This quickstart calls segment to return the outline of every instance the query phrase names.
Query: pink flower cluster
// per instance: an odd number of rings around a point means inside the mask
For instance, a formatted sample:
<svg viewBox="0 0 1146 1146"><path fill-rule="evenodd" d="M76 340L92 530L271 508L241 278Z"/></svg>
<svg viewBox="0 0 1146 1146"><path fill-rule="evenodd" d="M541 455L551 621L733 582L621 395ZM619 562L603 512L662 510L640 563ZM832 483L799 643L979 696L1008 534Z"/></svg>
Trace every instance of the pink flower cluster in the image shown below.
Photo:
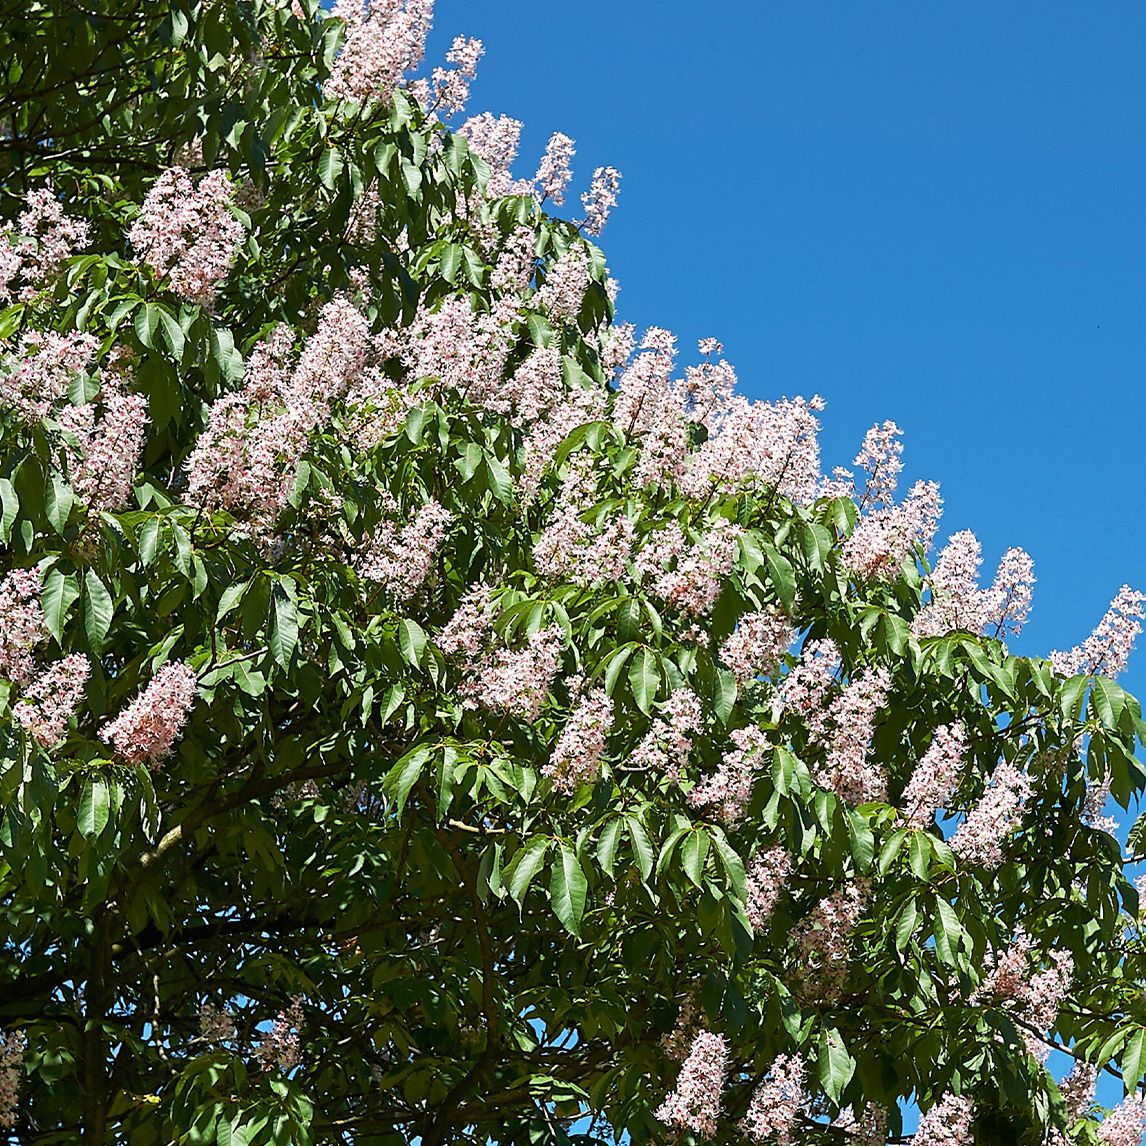
<svg viewBox="0 0 1146 1146"><path fill-rule="evenodd" d="M795 635L790 620L775 608L741 615L736 628L723 642L720 649L720 658L734 675L739 685L743 687L760 677L773 675L784 654L791 645Z"/></svg>
<svg viewBox="0 0 1146 1146"><path fill-rule="evenodd" d="M947 1094L939 1103L931 1107L922 1117L913 1140L914 1146L972 1146L971 1124L974 1112L973 1100L968 1096Z"/></svg>
<svg viewBox="0 0 1146 1146"><path fill-rule="evenodd" d="M937 810L945 805L955 788L962 770L967 741L966 728L961 724L943 725L935 731L930 745L918 763L904 791L900 802L908 825L915 828L924 829L930 825Z"/></svg>
<svg viewBox="0 0 1146 1146"><path fill-rule="evenodd" d="M303 1016L300 996L295 996L285 1010L279 1012L270 1030L255 1049L254 1054L265 1072L277 1067L284 1071L289 1071L298 1065L301 1060L300 1031L303 1021Z"/></svg>
<svg viewBox="0 0 1146 1146"><path fill-rule="evenodd" d="M800 718L805 724L811 739L822 742L826 739L828 724L827 702L840 668L840 652L830 639L807 641L802 649L800 661L785 675L779 687L778 696L784 710Z"/></svg>
<svg viewBox="0 0 1146 1146"><path fill-rule="evenodd" d="M85 654L72 654L50 667L36 678L14 710L16 719L42 747L50 751L58 746L66 734L69 723L82 701L90 672L89 662Z"/></svg>
<svg viewBox="0 0 1146 1146"><path fill-rule="evenodd" d="M746 870L746 885L747 891L745 903L746 915L754 930L758 932L765 926L782 894L792 869L792 859L788 851L779 845L759 850Z"/></svg>
<svg viewBox="0 0 1146 1146"><path fill-rule="evenodd" d="M427 110L432 112L440 108L447 117L460 113L468 102L471 82L476 76L478 62L484 53L484 46L481 40L459 36L454 38L446 57L448 63L455 66L451 68L434 67L430 81L416 81L411 86L411 91Z"/></svg>
<svg viewBox="0 0 1146 1146"><path fill-rule="evenodd" d="M564 635L558 626L537 631L529 637L524 648L516 649L501 648L488 653L475 667L472 674L459 685L459 693L467 707L478 707L501 712L531 721L536 719L559 667Z"/></svg>
<svg viewBox="0 0 1146 1146"><path fill-rule="evenodd" d="M480 585L468 591L454 614L441 631L436 641L439 649L446 655L458 655L472 660L480 654L490 632L497 610L490 586Z"/></svg>
<svg viewBox="0 0 1146 1146"><path fill-rule="evenodd" d="M671 779L678 779L687 764L693 745L692 735L703 729L703 711L699 698L687 687L675 689L663 706L661 715L654 719L651 726L631 755L628 763L631 768L665 775Z"/></svg>
<svg viewBox="0 0 1146 1146"><path fill-rule="evenodd" d="M575 384L550 410L545 418L537 422L525 437L523 470L519 483L519 493L523 501L528 502L536 495L546 468L552 461L562 443L571 432L580 426L603 419L607 397L604 387L584 387Z"/></svg>
<svg viewBox="0 0 1146 1146"><path fill-rule="evenodd" d="M706 1031L701 1031L696 1034L690 1053L682 1065L675 1087L653 1114L659 1121L709 1137L715 1134L720 1111L722 1094L728 1070L728 1045L724 1036Z"/></svg>
<svg viewBox="0 0 1146 1146"><path fill-rule="evenodd" d="M996 867L1002 861L1004 844L1020 821L1026 802L1032 791L1031 780L1007 761L1000 761L996 766L986 791L958 829L950 842L952 848L961 859L988 867Z"/></svg>
<svg viewBox="0 0 1146 1146"><path fill-rule="evenodd" d="M226 172L219 170L209 172L196 186L189 170L177 166L163 172L149 191L128 234L128 239L137 255L182 298L207 307L213 301L218 285L228 274L244 234L243 225L231 210L234 199L234 188Z"/></svg>
<svg viewBox="0 0 1146 1146"><path fill-rule="evenodd" d="M613 703L604 688L595 688L581 697L553 750L550 760L542 767L542 774L549 777L557 791L570 794L581 784L595 781L599 771L600 759L605 749L613 718Z"/></svg>
<svg viewBox="0 0 1146 1146"><path fill-rule="evenodd" d="M868 880L856 879L847 883L817 903L791 933L796 949L800 991L803 996L831 1003L837 998L847 977L851 948L851 932L861 917L869 895L870 887Z"/></svg>
<svg viewBox="0 0 1146 1146"><path fill-rule="evenodd" d="M694 617L703 616L711 610L720 594L724 579L733 568L742 531L741 526L718 516L709 523L707 529L696 542L690 543L679 525L675 521L649 535L636 560L636 569L641 576L651 578L651 590L669 604Z"/></svg>
<svg viewBox="0 0 1146 1146"><path fill-rule="evenodd" d="M1125 1098L1111 1112L1098 1127L1098 1136L1104 1146L1141 1146L1146 1129L1146 1101L1141 1093L1136 1091Z"/></svg>
<svg viewBox="0 0 1146 1146"><path fill-rule="evenodd" d="M467 119L456 132L490 168L490 177L485 194L492 199L514 194L528 194L532 192L532 183L512 178L511 169L519 148L522 122L505 115L497 116L487 112Z"/></svg>
<svg viewBox="0 0 1146 1146"><path fill-rule="evenodd" d="M715 773L698 783L688 794L688 803L696 809L715 806L718 817L727 826L734 827L742 820L751 796L760 756L771 747L763 733L757 727L749 727L733 730L730 735L735 747L724 755Z"/></svg>
<svg viewBox="0 0 1146 1146"><path fill-rule="evenodd" d="M220 1044L236 1039L237 1035L233 1014L228 1008L217 1006L211 1003L205 1003L200 1007L199 1016L200 1037L209 1042Z"/></svg>
<svg viewBox="0 0 1146 1146"><path fill-rule="evenodd" d="M15 1126L20 1080L23 1069L23 1057L26 1046L26 1040L22 1034L16 1033L0 1036L0 1128L11 1128Z"/></svg>
<svg viewBox="0 0 1146 1146"><path fill-rule="evenodd" d="M388 101L407 73L418 67L424 56L426 39L432 24L433 0L365 0L336 0L330 14L345 21L345 38L323 92L330 99L365 103L371 100Z"/></svg>
<svg viewBox="0 0 1146 1146"><path fill-rule="evenodd" d="M130 500L135 476L145 444L148 416L147 398L143 395L125 390L118 380L104 380L98 396L102 411L97 418L95 402L65 407L59 418L61 426L75 438L75 444L65 438L64 453L70 482L77 495L93 510L115 510L125 508Z"/></svg>
<svg viewBox="0 0 1146 1146"><path fill-rule="evenodd" d="M845 562L858 576L867 579L886 579L894 576L903 562L919 547L925 550L929 548L938 525L942 505L937 484L930 482L917 482L900 505L883 506L862 517L843 547L842 555Z"/></svg>
<svg viewBox="0 0 1146 1146"><path fill-rule="evenodd" d="M766 1077L755 1090L740 1128L751 1142L789 1146L796 1141L797 1122L804 1108L806 1067L801 1054L780 1055L773 1062Z"/></svg>
<svg viewBox="0 0 1146 1146"><path fill-rule="evenodd" d="M1066 1106L1068 1119L1072 1120L1085 1116L1093 1103L1097 1078L1097 1067L1082 1060L1076 1060L1069 1075L1059 1083L1060 1092Z"/></svg>
<svg viewBox="0 0 1146 1146"><path fill-rule="evenodd" d="M887 778L886 771L880 762L869 760L869 750L876 720L886 702L891 683L887 669L879 668L855 676L833 701L827 712L831 729L825 762L815 775L816 782L853 804L886 799Z"/></svg>
<svg viewBox="0 0 1146 1146"><path fill-rule="evenodd" d="M996 636L1008 630L1017 634L1029 615L1034 583L1032 560L1022 549L1008 549L1002 560L994 584L986 590L979 589L978 572L981 561L981 547L972 531L960 531L953 535L940 553L930 577L930 601L913 620L913 631L920 637L943 635L958 629L977 634L986 630Z"/></svg>
<svg viewBox="0 0 1146 1146"><path fill-rule="evenodd" d="M535 181L542 201L550 200L557 206L563 205L565 191L571 178L571 161L575 154L574 140L558 131L551 136L535 177Z"/></svg>
<svg viewBox="0 0 1146 1146"><path fill-rule="evenodd" d="M1083 823L1095 830L1113 835L1117 832L1118 824L1114 818L1105 815L1105 807L1110 794L1112 783L1112 775L1108 770L1099 781L1087 780L1085 800L1081 814Z"/></svg>
<svg viewBox="0 0 1146 1146"><path fill-rule="evenodd" d="M16 685L24 685L31 679L35 671L33 651L47 636L41 601L41 576L39 570L30 568L13 570L6 575L0 585L0 673Z"/></svg>
<svg viewBox="0 0 1146 1146"><path fill-rule="evenodd" d="M26 284L19 297L24 300L30 299L56 276L65 260L90 241L90 226L86 221L67 216L51 185L28 192L25 201L25 208L17 218L16 225L0 238L0 303L10 301L13 282L20 276Z"/></svg>
<svg viewBox="0 0 1146 1146"><path fill-rule="evenodd" d="M850 1106L844 1109L831 1125L843 1129L846 1133L846 1140L849 1146L886 1146L887 1138L887 1116L885 1111L871 1103L864 1105L858 1114Z"/></svg>
<svg viewBox="0 0 1146 1146"><path fill-rule="evenodd" d="M1124 670L1137 637L1142 632L1143 606L1146 595L1123 585L1114 599L1109 609L1093 632L1082 645L1065 652L1055 651L1049 655L1055 673L1067 677L1083 674L1115 677Z"/></svg>
<svg viewBox="0 0 1146 1146"><path fill-rule="evenodd" d="M581 196L585 214L582 226L590 235L598 236L602 233L612 209L617 203L621 174L613 167L597 167L594 172L590 189Z"/></svg>
<svg viewBox="0 0 1146 1146"><path fill-rule="evenodd" d="M154 768L171 753L184 727L197 694L196 672L186 662L171 662L162 667L129 706L101 730L100 737L113 746L118 754L130 764L147 762Z"/></svg>
<svg viewBox="0 0 1146 1146"><path fill-rule="evenodd" d="M877 506L890 507L894 502L894 496L903 467L902 457L903 447L901 440L902 431L893 421L886 421L870 428L867 432L860 450L853 463L866 472L867 478L864 491L856 501L861 511Z"/></svg>
<svg viewBox="0 0 1146 1146"><path fill-rule="evenodd" d="M439 502L432 499L420 507L414 519L399 529L395 522L383 523L368 541L358 563L358 571L362 577L381 584L396 601L403 602L411 598L429 575L434 559L446 537L452 516Z"/></svg>
<svg viewBox="0 0 1146 1146"><path fill-rule="evenodd" d="M542 286L535 299L535 304L546 311L553 319L576 318L580 311L589 283L589 261L585 248L578 243L569 247L549 268Z"/></svg>
<svg viewBox="0 0 1146 1146"><path fill-rule="evenodd" d="M54 406L64 399L74 378L89 368L98 345L97 339L87 333L73 332L61 335L54 332L27 331L22 334L14 357L6 356L0 370L0 407L9 407L26 422L36 422L48 416Z"/></svg>

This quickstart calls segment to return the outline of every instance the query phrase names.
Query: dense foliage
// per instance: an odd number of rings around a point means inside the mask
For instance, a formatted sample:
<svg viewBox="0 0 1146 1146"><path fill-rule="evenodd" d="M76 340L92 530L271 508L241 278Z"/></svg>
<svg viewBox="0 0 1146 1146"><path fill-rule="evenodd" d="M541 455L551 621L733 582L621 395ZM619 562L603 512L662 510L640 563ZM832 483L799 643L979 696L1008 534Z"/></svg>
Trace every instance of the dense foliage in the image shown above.
<svg viewBox="0 0 1146 1146"><path fill-rule="evenodd" d="M457 39L446 66L411 84L430 20L428 2L291 3L19 0L0 10L0 802L0 1123L17 1143L424 1143L901 1141L904 1103L925 1111L916 1143L1138 1143L1142 1107L1131 1097L1106 1119L1092 1103L1094 1070L1119 1072L1132 1095L1146 1070L1146 974L1137 894L1102 809L1108 792L1125 808L1144 787L1141 707L1110 679L1130 652L1142 598L1125 589L1088 643L1045 660L1007 652L1030 604L1030 559L1013 549L984 589L974 536L956 533L931 564L939 491L921 482L897 503L898 429L875 426L850 473L820 474L816 399L745 402L714 339L678 378L672 335L618 326L598 234L617 195L617 173L599 167L576 223L546 213L564 201L572 141L555 135L533 182L511 175L519 124L483 115L459 123L481 44ZM1079 1062L1061 1088L1043 1063L1052 1045Z"/></svg>

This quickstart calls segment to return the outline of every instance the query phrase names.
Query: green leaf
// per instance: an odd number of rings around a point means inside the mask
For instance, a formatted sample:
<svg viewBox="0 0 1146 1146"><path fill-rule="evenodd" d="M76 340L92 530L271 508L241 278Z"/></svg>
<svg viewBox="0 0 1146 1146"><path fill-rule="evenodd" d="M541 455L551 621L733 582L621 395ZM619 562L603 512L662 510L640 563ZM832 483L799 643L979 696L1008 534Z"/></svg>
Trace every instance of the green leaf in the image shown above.
<svg viewBox="0 0 1146 1146"><path fill-rule="evenodd" d="M410 792L417 781L433 749L427 745L420 745L408 752L390 769L382 783L382 790L396 801L396 813L400 818Z"/></svg>
<svg viewBox="0 0 1146 1146"><path fill-rule="evenodd" d="M110 793L106 780L101 776L93 776L86 781L82 793L78 810L77 825L81 834L90 841L96 839L103 831L108 822L110 811Z"/></svg>
<svg viewBox="0 0 1146 1146"><path fill-rule="evenodd" d="M238 606L250 583L249 581L241 581L228 586L221 595L216 615L216 622L220 621Z"/></svg>
<svg viewBox="0 0 1146 1146"><path fill-rule="evenodd" d="M155 306L158 317L158 323L161 329L166 343L174 359L178 362L182 360L185 346L185 336L176 318L165 308L161 306Z"/></svg>
<svg viewBox="0 0 1146 1146"><path fill-rule="evenodd" d="M682 848L682 864L686 875L698 888L702 886L702 878L705 859L707 855L709 844L708 834L702 828L696 828L686 834Z"/></svg>
<svg viewBox="0 0 1146 1146"><path fill-rule="evenodd" d="M339 150L333 146L325 149L319 159L317 169L320 182L329 190L333 190L338 179L344 168L343 158Z"/></svg>
<svg viewBox="0 0 1146 1146"><path fill-rule="evenodd" d="M66 481L59 474L53 473L46 487L45 494L45 511L49 522L58 534L63 534L75 501L73 491Z"/></svg>
<svg viewBox="0 0 1146 1146"><path fill-rule="evenodd" d="M572 935L579 938L581 921L584 913L587 889L587 880L575 853L565 841L561 841L558 858L552 867L550 889L552 903L556 916Z"/></svg>
<svg viewBox="0 0 1146 1146"><path fill-rule="evenodd" d="M736 678L732 673L725 669L717 669L714 674L713 689L713 703L715 712L721 723L726 725L734 709L738 693Z"/></svg>
<svg viewBox="0 0 1146 1146"><path fill-rule="evenodd" d="M298 645L299 635L299 623L297 605L283 581L277 580L272 584L272 605L273 611L271 628L268 643L276 662L284 669L288 669Z"/></svg>
<svg viewBox="0 0 1146 1146"><path fill-rule="evenodd" d="M7 478L0 478L0 543L7 544L10 540L12 528L19 510L19 500L12 482Z"/></svg>
<svg viewBox="0 0 1146 1146"><path fill-rule="evenodd" d="M859 872L865 872L870 868L874 853L874 837L870 827L863 815L853 809L849 809L847 815L847 824L851 847L851 854Z"/></svg>
<svg viewBox="0 0 1146 1146"><path fill-rule="evenodd" d="M462 258L461 246L449 242L442 251L439 264L439 271L443 278L452 285L455 281Z"/></svg>
<svg viewBox="0 0 1146 1146"><path fill-rule="evenodd" d="M48 631L58 642L62 643L62 635L71 606L79 596L80 591L76 574L64 574L57 568L50 571L44 581L44 587L41 597L41 603Z"/></svg>
<svg viewBox="0 0 1146 1146"><path fill-rule="evenodd" d="M512 504L514 492L513 480L505 466L493 454L486 454L485 465L488 487L497 499L504 504Z"/></svg>
<svg viewBox="0 0 1146 1146"><path fill-rule="evenodd" d="M1127 1093L1134 1091L1142 1077L1146 1062L1144 1058L1146 1054L1146 1028L1139 1027L1131 1037L1121 1057L1121 1067L1124 1085Z"/></svg>
<svg viewBox="0 0 1146 1146"><path fill-rule="evenodd" d="M936 909L935 932L936 951L941 961L952 967L958 966L961 945L967 934L950 903L941 897L935 899Z"/></svg>
<svg viewBox="0 0 1146 1146"><path fill-rule="evenodd" d="M642 876L642 880L647 883L652 872L655 860L654 850L646 832L639 819L631 815L625 817L627 831L633 847L633 852Z"/></svg>
<svg viewBox="0 0 1146 1146"><path fill-rule="evenodd" d="M531 883L543 866L546 855L553 842L552 838L545 836L535 836L522 848L518 851L505 873L506 886L512 899L520 906Z"/></svg>
<svg viewBox="0 0 1146 1146"><path fill-rule="evenodd" d="M836 1028L821 1029L818 1045L817 1064L820 1082L824 1092L832 1102L837 1103L844 1088L851 1079L855 1071L856 1063L848 1051L842 1037Z"/></svg>
<svg viewBox="0 0 1146 1146"><path fill-rule="evenodd" d="M598 839L596 853L598 862L605 873L612 879L614 872L615 856L624 820L619 816L611 819L605 824Z"/></svg>
<svg viewBox="0 0 1146 1146"><path fill-rule="evenodd" d="M86 593L84 604L84 621L85 629L92 651L98 653L102 648L110 627L115 610L113 600L107 588L93 569L89 568L86 572L84 581Z"/></svg>
<svg viewBox="0 0 1146 1146"><path fill-rule="evenodd" d="M398 625L399 645L403 658L412 667L416 667L420 664L427 641L426 633L417 622L409 618L402 618Z"/></svg>
<svg viewBox="0 0 1146 1146"><path fill-rule="evenodd" d="M632 659L629 668L629 680L635 702L642 713L649 714L660 684L660 670L657 655L651 650L642 646Z"/></svg>
<svg viewBox="0 0 1146 1146"><path fill-rule="evenodd" d="M794 569L789 561L772 546L766 544L761 546L767 566L771 585L778 599L786 610L791 610L795 602L796 594L796 581Z"/></svg>
<svg viewBox="0 0 1146 1146"><path fill-rule="evenodd" d="M146 349L153 349L159 322L159 308L156 303L145 303L135 312L134 325L137 336Z"/></svg>

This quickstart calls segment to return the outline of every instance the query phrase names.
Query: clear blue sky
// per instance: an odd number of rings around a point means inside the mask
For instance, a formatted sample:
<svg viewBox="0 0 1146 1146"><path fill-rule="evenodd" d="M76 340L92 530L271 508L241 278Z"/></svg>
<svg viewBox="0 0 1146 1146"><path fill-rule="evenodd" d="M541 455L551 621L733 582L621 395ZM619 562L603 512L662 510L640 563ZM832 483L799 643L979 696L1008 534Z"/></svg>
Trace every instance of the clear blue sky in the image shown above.
<svg viewBox="0 0 1146 1146"><path fill-rule="evenodd" d="M972 527L984 543L986 577L1007 545L1020 544L1034 556L1038 581L1033 618L1017 651L1041 653L1085 638L1123 581L1146 589L1146 533L1138 506L1145 486L1139 436L1146 419L1146 9L1139 4L825 3L818 0L611 0L546 3L534 0L439 0L429 62L438 62L454 33L479 36L487 46L469 110L507 113L526 122L518 173L530 176L551 130L575 137L578 195L598 163L623 171L621 202L601 240L621 289L621 318L673 328L687 350L703 335L719 337L751 397L820 392L827 400L823 437L825 466L849 463L868 424L891 417L905 429L907 476L938 479L947 505L940 535ZM1121 682L1146 695L1146 647Z"/></svg>

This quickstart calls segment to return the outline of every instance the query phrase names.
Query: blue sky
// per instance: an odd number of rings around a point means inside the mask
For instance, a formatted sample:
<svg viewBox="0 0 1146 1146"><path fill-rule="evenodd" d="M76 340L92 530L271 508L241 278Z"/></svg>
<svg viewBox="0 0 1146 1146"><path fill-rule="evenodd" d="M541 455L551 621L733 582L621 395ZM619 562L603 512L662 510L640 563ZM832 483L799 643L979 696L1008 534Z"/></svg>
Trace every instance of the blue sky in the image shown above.
<svg viewBox="0 0 1146 1146"><path fill-rule="evenodd" d="M1029 549L1039 578L1033 617L1016 651L1042 653L1085 638L1122 582L1146 588L1146 536L1137 507L1144 485L1137 437L1146 420L1146 227L1146 9L1134 4L829 4L810 0L539 3L535 0L439 0L429 62L440 60L455 33L479 36L487 46L469 110L510 114L526 122L518 173L531 174L551 130L563 130L577 140L578 193L599 163L623 171L621 201L601 240L620 285L621 318L674 329L686 349L707 334L720 338L750 397L819 392L827 399L823 438L825 466L849 463L868 424L891 417L905 430L907 474L940 481L947 506L940 535L972 527L984 543L986 577L1007 545ZM1146 652L1139 652L1121 683L1146 694Z"/></svg>
<svg viewBox="0 0 1146 1146"><path fill-rule="evenodd" d="M438 62L455 33L480 36L487 48L469 110L509 114L526 122L518 174L531 175L550 131L562 130L577 140L578 194L598 164L623 171L621 202L601 240L621 287L620 318L674 329L686 349L700 336L718 336L751 397L822 393L824 465L849 464L868 425L890 417L905 430L907 479L939 480L947 506L940 535L972 527L983 542L987 578L1005 547L1020 544L1033 555L1038 579L1033 617L1015 650L1036 655L1083 640L1124 581L1146 590L1146 534L1139 506L1145 486L1139 435L1146 422L1146 9L1139 4L833 3L810 0L626 0L549 3L526 0L439 0L429 62ZM1146 646L1121 681L1146 696ZM1114 1085L1099 1097L1118 1101Z"/></svg>

